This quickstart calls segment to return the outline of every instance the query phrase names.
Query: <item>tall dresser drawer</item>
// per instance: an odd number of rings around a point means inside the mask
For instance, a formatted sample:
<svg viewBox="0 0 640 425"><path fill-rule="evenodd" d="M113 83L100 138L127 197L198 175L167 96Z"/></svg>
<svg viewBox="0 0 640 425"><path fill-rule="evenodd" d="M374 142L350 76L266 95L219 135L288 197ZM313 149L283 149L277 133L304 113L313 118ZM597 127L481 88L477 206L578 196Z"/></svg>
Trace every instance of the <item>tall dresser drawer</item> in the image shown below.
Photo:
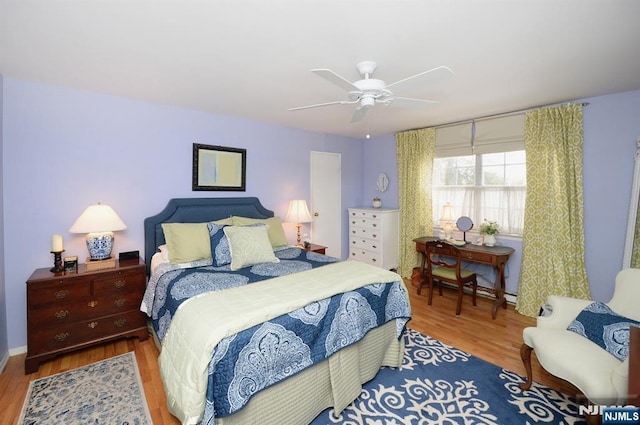
<svg viewBox="0 0 640 425"><path fill-rule="evenodd" d="M354 227L350 227L350 237L356 237L372 239L377 240L381 240L381 232L377 230L366 228Z"/></svg>
<svg viewBox="0 0 640 425"><path fill-rule="evenodd" d="M356 210L350 210L349 219L363 219L378 220L384 215L378 211L384 211L382 210L374 210L360 209Z"/></svg>
<svg viewBox="0 0 640 425"><path fill-rule="evenodd" d="M351 248L349 257L351 260L355 260L367 263L378 266L381 264L381 256L380 254L365 250L356 248Z"/></svg>
<svg viewBox="0 0 640 425"><path fill-rule="evenodd" d="M377 240L367 239L353 237L349 239L349 245L351 250L362 249L375 252L381 252L382 248L382 244Z"/></svg>
<svg viewBox="0 0 640 425"><path fill-rule="evenodd" d="M381 222L379 219L363 218L351 218L350 221L350 226L371 229L373 230L381 228Z"/></svg>

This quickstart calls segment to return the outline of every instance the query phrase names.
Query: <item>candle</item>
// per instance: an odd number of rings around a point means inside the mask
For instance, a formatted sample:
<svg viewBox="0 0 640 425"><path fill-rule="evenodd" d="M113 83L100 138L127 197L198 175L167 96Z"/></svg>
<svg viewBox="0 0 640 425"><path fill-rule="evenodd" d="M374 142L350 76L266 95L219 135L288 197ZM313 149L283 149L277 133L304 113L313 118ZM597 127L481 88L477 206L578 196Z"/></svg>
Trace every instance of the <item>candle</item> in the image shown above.
<svg viewBox="0 0 640 425"><path fill-rule="evenodd" d="M52 246L51 251L54 252L62 252L63 250L63 242L62 235L56 234L55 233L52 237Z"/></svg>

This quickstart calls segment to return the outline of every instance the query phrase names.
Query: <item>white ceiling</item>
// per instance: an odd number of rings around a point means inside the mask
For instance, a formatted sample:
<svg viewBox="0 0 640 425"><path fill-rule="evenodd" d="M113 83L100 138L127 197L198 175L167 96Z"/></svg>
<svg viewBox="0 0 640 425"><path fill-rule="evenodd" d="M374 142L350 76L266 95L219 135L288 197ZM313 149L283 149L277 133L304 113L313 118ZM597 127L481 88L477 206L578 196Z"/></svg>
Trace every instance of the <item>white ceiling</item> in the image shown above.
<svg viewBox="0 0 640 425"><path fill-rule="evenodd" d="M612 93L640 89L640 0L171 0L0 0L0 73L6 77L65 86L316 131L361 138L369 131L373 136L520 109ZM396 95L437 100L442 103L420 111L376 105L362 122L350 124L354 105L340 105L290 112L289 107L348 99L345 92L309 71L314 68L328 68L352 81L359 77L354 65L365 59L379 63L375 76L390 83L443 64L455 71L454 77L433 82L416 79L393 90Z"/></svg>

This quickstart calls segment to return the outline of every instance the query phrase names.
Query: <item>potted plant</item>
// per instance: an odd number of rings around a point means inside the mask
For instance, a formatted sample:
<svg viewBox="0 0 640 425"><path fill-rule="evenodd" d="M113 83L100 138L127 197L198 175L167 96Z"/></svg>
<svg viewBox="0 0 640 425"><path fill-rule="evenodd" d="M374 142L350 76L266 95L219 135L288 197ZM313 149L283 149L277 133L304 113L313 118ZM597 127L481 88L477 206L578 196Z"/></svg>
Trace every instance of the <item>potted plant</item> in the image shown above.
<svg viewBox="0 0 640 425"><path fill-rule="evenodd" d="M490 221L486 220L481 224L480 229L480 234L484 235L484 244L487 246L494 246L496 242L495 235L499 233L499 224L494 221Z"/></svg>

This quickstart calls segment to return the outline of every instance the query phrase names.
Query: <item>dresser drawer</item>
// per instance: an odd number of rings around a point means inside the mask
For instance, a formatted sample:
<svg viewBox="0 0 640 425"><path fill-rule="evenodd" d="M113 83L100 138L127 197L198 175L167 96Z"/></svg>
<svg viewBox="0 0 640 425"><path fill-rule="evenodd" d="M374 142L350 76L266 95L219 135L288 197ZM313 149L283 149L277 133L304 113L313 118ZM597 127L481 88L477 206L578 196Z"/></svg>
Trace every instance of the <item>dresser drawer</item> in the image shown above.
<svg viewBox="0 0 640 425"><path fill-rule="evenodd" d="M133 310L138 310L142 299L140 293L130 292L132 293L114 294L101 298L90 297L79 302L70 302L62 304L48 306L37 309L32 309L28 310L28 320L30 325L36 327L54 327L63 324L67 325L71 323L97 318L113 314L121 313Z"/></svg>
<svg viewBox="0 0 640 425"><path fill-rule="evenodd" d="M359 227L373 230L382 228L382 223L380 219L362 218L350 218L350 227Z"/></svg>
<svg viewBox="0 0 640 425"><path fill-rule="evenodd" d="M358 249L371 251L380 253L382 250L382 245L379 240L368 239L353 237L349 239L349 243L350 249L354 250Z"/></svg>
<svg viewBox="0 0 640 425"><path fill-rule="evenodd" d="M37 352L58 350L82 343L95 341L107 337L116 336L134 329L146 326L145 316L140 311L132 311L122 314L114 315L67 325L38 330L29 335L29 350Z"/></svg>
<svg viewBox="0 0 640 425"><path fill-rule="evenodd" d="M491 254L478 252L464 252L461 256L463 259L482 263L486 263L491 264L492 262L493 257Z"/></svg>
<svg viewBox="0 0 640 425"><path fill-rule="evenodd" d="M28 287L27 294L29 306L36 306L50 304L64 304L82 301L90 297L91 283L89 279L65 279L36 286Z"/></svg>
<svg viewBox="0 0 640 425"><path fill-rule="evenodd" d="M381 264L381 255L377 253L361 249L351 248L349 257L351 260L355 260L378 266Z"/></svg>
<svg viewBox="0 0 640 425"><path fill-rule="evenodd" d="M364 210L351 210L349 216L350 220L353 219L362 219L379 220L382 215L379 213L374 211Z"/></svg>
<svg viewBox="0 0 640 425"><path fill-rule="evenodd" d="M351 227L349 231L350 231L350 237L372 239L377 241L381 241L381 232L378 230L368 229L370 228Z"/></svg>
<svg viewBox="0 0 640 425"><path fill-rule="evenodd" d="M126 293L144 291L145 287L145 276L134 272L124 272L120 273L115 273L105 277L97 278L93 280L93 295L100 296L106 295L112 293Z"/></svg>

